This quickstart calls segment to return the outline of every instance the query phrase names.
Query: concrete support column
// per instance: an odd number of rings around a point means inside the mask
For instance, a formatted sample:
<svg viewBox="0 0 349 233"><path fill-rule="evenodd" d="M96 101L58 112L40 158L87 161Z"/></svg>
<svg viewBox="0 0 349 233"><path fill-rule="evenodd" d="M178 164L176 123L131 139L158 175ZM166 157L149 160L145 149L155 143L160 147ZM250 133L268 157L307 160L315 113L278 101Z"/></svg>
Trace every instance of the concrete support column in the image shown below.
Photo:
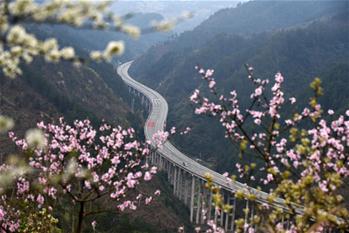
<svg viewBox="0 0 349 233"><path fill-rule="evenodd" d="M173 166L171 163L169 166L169 171L170 177L169 181L170 179L170 184L173 185L173 181L174 175Z"/></svg>
<svg viewBox="0 0 349 233"><path fill-rule="evenodd" d="M154 152L153 155L153 165L156 166L157 166L157 159L156 152Z"/></svg>
<svg viewBox="0 0 349 233"><path fill-rule="evenodd" d="M175 174L176 176L175 169L176 169L175 165L172 164L171 169L172 179L172 183L173 187L175 183Z"/></svg>
<svg viewBox="0 0 349 233"><path fill-rule="evenodd" d="M161 163L161 157L158 153L156 157L156 159L157 163L156 161L158 169L160 172L162 170Z"/></svg>
<svg viewBox="0 0 349 233"><path fill-rule="evenodd" d="M146 157L145 162L149 165L151 162L151 154L148 154Z"/></svg>
<svg viewBox="0 0 349 233"><path fill-rule="evenodd" d="M204 214L203 214L206 209L207 211L207 195L206 190L203 186L202 188L201 195L201 204L200 219L200 224L204 224Z"/></svg>
<svg viewBox="0 0 349 233"><path fill-rule="evenodd" d="M159 169L160 171L164 170L163 165L163 159L161 155L158 156L159 162Z"/></svg>
<svg viewBox="0 0 349 233"><path fill-rule="evenodd" d="M196 224L199 224L201 208L201 184L200 179L198 182L197 203L196 221Z"/></svg>
<svg viewBox="0 0 349 233"><path fill-rule="evenodd" d="M207 220L211 220L212 208L212 192L209 190L208 189L209 194L208 194L209 196L207 206L208 204L208 207Z"/></svg>
<svg viewBox="0 0 349 233"><path fill-rule="evenodd" d="M132 97L131 104L131 111L134 112L134 109L135 101L134 97Z"/></svg>
<svg viewBox="0 0 349 233"><path fill-rule="evenodd" d="M287 221L286 225L287 223L287 225L286 229L289 230L291 225L290 223L290 219L288 217Z"/></svg>
<svg viewBox="0 0 349 233"><path fill-rule="evenodd" d="M176 190L175 195L178 199L179 198L180 188L180 184L181 176L180 178L181 174L180 176L181 169L178 167L176 168L177 172L177 175L176 182L177 180L176 185Z"/></svg>
<svg viewBox="0 0 349 233"><path fill-rule="evenodd" d="M174 165L174 173L173 188L173 192L176 197L177 187L177 169Z"/></svg>
<svg viewBox="0 0 349 233"><path fill-rule="evenodd" d="M156 152L152 152L151 155L151 165L154 165L155 164L154 157L154 153Z"/></svg>
<svg viewBox="0 0 349 233"><path fill-rule="evenodd" d="M234 196L233 203L232 218L231 224L231 228L230 228L233 233L235 229L235 220L236 216L235 218L236 210L236 197ZM232 194L234 195L236 194Z"/></svg>
<svg viewBox="0 0 349 233"><path fill-rule="evenodd" d="M224 223L223 219L224 221L224 213L222 208L221 212L220 221L220 226L223 227L225 226L223 225ZM225 193L224 191L222 195L223 197L223 202L225 205Z"/></svg>
<svg viewBox="0 0 349 233"><path fill-rule="evenodd" d="M218 213L217 208L215 208L214 213L214 221L216 225L217 223L218 217Z"/></svg>
<svg viewBox="0 0 349 233"><path fill-rule="evenodd" d="M229 212L226 213L222 215L225 216L224 224L224 228L226 232L228 231L229 217ZM227 203L229 204L230 200L230 193L225 194L227 195L226 198Z"/></svg>
<svg viewBox="0 0 349 233"><path fill-rule="evenodd" d="M245 223L248 223L249 207L249 201L247 198L246 203L245 211L246 209L245 216ZM244 229L244 232L247 232L247 229Z"/></svg>
<svg viewBox="0 0 349 233"><path fill-rule="evenodd" d="M157 152L156 154L156 163L157 167L160 167L160 156ZM161 169L162 168L158 169L161 170Z"/></svg>
<svg viewBox="0 0 349 233"><path fill-rule="evenodd" d="M171 172L170 167L171 167L169 162L167 161L166 160L166 164L167 178L169 183L171 184Z"/></svg>
<svg viewBox="0 0 349 233"><path fill-rule="evenodd" d="M251 208L250 219L250 223L252 224L250 224L253 228L254 226L253 222L255 207L255 202L252 202L251 205L250 210ZM284 227L284 217L282 220L282 224Z"/></svg>
<svg viewBox="0 0 349 233"><path fill-rule="evenodd" d="M185 171L183 175L184 185L184 202L185 206L188 206L189 188L188 190L189 181L188 176L186 172Z"/></svg>
<svg viewBox="0 0 349 233"><path fill-rule="evenodd" d="M193 220L194 214L194 204L195 188L195 178L196 177L192 176L191 183L191 189L190 204L190 222L193 222L194 218Z"/></svg>
<svg viewBox="0 0 349 233"><path fill-rule="evenodd" d="M182 190L182 169L178 168L176 169L178 169L177 174L178 177L177 178L178 181L177 186L177 195L176 195L181 201L182 199L181 200Z"/></svg>
<svg viewBox="0 0 349 233"><path fill-rule="evenodd" d="M156 152L154 152L154 165L158 167L158 156Z"/></svg>

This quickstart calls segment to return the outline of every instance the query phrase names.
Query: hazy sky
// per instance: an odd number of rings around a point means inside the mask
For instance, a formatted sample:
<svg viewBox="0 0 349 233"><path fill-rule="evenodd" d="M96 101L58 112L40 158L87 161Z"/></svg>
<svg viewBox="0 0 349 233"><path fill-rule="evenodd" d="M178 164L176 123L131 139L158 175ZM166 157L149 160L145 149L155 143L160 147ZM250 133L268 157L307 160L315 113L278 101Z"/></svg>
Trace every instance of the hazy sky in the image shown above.
<svg viewBox="0 0 349 233"><path fill-rule="evenodd" d="M228 0L219 0L221 1L213 0L166 0L168 1L160 0L148 0L144 1L134 0L120 0L114 3L115 6L119 6L122 10L125 8L130 8L128 9L144 12L156 12L162 14L166 14L165 16L174 14L178 14L178 10L183 10L183 8L188 7L190 11L196 9L199 11L201 10L214 11L218 8L222 8L230 6L235 6L238 2L242 2L247 0L236 1ZM210 8L207 7L210 6Z"/></svg>
<svg viewBox="0 0 349 233"><path fill-rule="evenodd" d="M161 0L149 0L145 1L133 0L120 0L114 4L113 3L113 8L117 13L122 14L133 12L143 12L141 13L153 12L158 13L162 15L167 18L175 17L181 15L185 11L189 11L193 13L194 17L178 26L175 31L180 32L186 30L191 29L196 26L215 12L221 9L231 7L235 7L238 2L243 2L247 0L236 1L230 0L219 0L221 1L213 0L169 0L165 1Z"/></svg>

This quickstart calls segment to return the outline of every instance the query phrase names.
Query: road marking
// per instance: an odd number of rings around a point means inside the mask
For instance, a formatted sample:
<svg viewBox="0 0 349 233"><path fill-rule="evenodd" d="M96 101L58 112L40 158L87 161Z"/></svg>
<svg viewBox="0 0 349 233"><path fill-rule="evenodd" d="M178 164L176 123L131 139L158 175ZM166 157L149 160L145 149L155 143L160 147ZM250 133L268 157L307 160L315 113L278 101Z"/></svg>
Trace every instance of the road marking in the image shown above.
<svg viewBox="0 0 349 233"><path fill-rule="evenodd" d="M158 105L160 103L160 99L156 98L154 99L152 99L152 101L154 105Z"/></svg>

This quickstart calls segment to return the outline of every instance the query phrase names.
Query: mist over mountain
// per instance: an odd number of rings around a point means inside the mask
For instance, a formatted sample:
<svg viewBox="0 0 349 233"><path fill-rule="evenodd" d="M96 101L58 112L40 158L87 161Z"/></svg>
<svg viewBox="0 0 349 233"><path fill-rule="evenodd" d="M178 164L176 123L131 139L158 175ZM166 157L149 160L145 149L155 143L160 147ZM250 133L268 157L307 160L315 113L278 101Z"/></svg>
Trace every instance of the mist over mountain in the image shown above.
<svg viewBox="0 0 349 233"><path fill-rule="evenodd" d="M129 1L125 0L123 1L119 1L113 4L113 10L118 13L122 15L131 12L136 12L146 13L156 12L160 14L167 19L172 19L179 16L184 12L193 12L193 17L182 22L173 29L172 33L180 33L184 31L191 30L217 11L224 8L228 8L235 7L238 3L244 1L206 1L208 0L200 1L135 1L131 0Z"/></svg>
<svg viewBox="0 0 349 233"><path fill-rule="evenodd" d="M80 49L86 52L93 50L103 50L107 45L109 41L122 40L125 44L125 51L123 55L117 58L118 59L128 60L133 59L143 53L149 48L159 42L169 39L171 34L167 32L154 32L143 34L138 38L132 38L124 33L113 31L113 29L104 31L82 29L78 30L67 26L58 26L44 25L39 28L44 31L49 35L52 34L59 35L63 41L68 44L79 44ZM153 21L160 21L164 19L163 16L157 13L137 13L123 22L141 28L150 28Z"/></svg>
<svg viewBox="0 0 349 233"><path fill-rule="evenodd" d="M329 84L326 99L324 105L328 107L328 97L336 95L335 99L331 98L331 104L338 109L344 109L348 107L348 97L343 93L348 93L348 71L349 45L348 34L344 33L349 26L347 3L342 1L330 2L308 1L293 2L283 1L274 1L268 2L256 1L246 3L234 9L227 9L219 11L192 31L184 33L174 40L153 47L135 62L131 69L133 76L162 93L169 102L170 109L168 125L193 126L193 131L189 137L177 137L174 141L182 150L197 157L202 158L211 163L212 167L222 172L230 170L238 152L224 139L223 130L218 124L214 124L208 119L196 116L192 113L193 109L188 99L192 91L203 84L202 80L196 75L193 67L197 64L216 70L215 75L220 92L227 93L232 89L236 89L238 93L245 97L241 101L241 105L246 105L252 87L247 85L246 74L244 64L248 63L254 66L259 76L272 78L277 71L281 71L286 77L285 88L290 94L299 97L305 103L308 98L305 94L308 86L312 79L318 76L322 78L324 83L331 83L334 78L342 90L339 94L334 86ZM241 17L245 14L251 17Z"/></svg>

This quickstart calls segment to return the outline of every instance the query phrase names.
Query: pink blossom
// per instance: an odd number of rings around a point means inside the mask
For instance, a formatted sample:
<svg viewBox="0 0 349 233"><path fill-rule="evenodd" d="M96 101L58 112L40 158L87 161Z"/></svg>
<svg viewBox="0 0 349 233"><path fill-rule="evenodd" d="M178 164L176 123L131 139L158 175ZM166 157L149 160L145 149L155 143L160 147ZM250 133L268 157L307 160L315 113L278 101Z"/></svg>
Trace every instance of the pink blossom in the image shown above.
<svg viewBox="0 0 349 233"><path fill-rule="evenodd" d="M209 78L209 77L213 76L214 72L214 70L212 69L207 69L205 74L205 78Z"/></svg>
<svg viewBox="0 0 349 233"><path fill-rule="evenodd" d="M152 197L147 197L145 200L145 204L147 205L151 203L149 202L151 202L153 198Z"/></svg>
<svg viewBox="0 0 349 233"><path fill-rule="evenodd" d="M262 87L261 86L257 88L256 87L254 94L255 97L257 97L261 95L262 93Z"/></svg>
<svg viewBox="0 0 349 233"><path fill-rule="evenodd" d="M150 172L147 171L146 173L145 171L144 180L147 181L151 180L152 176L150 173Z"/></svg>
<svg viewBox="0 0 349 233"><path fill-rule="evenodd" d="M278 72L275 76L275 81L278 83L282 83L284 80L283 75L282 77L281 73Z"/></svg>
<svg viewBox="0 0 349 233"><path fill-rule="evenodd" d="M2 206L0 206L0 221L4 221L3 220L5 216L5 212L2 208Z"/></svg>
<svg viewBox="0 0 349 233"><path fill-rule="evenodd" d="M176 132L176 128L174 127L172 127L170 131L171 134L175 134Z"/></svg>
<svg viewBox="0 0 349 233"><path fill-rule="evenodd" d="M44 203L44 197L40 194L38 195L36 200L39 205L43 205Z"/></svg>
<svg viewBox="0 0 349 233"><path fill-rule="evenodd" d="M209 81L209 88L212 89L215 87L216 83L214 80L210 80L212 81Z"/></svg>
<svg viewBox="0 0 349 233"><path fill-rule="evenodd" d="M293 97L289 98L289 99L291 103L292 104L296 103L296 98L294 97Z"/></svg>
<svg viewBox="0 0 349 233"><path fill-rule="evenodd" d="M319 188L324 192L328 192L329 191L327 187L327 183L325 180L324 182L320 182L319 184Z"/></svg>
<svg viewBox="0 0 349 233"><path fill-rule="evenodd" d="M95 220L91 222L91 225L94 231L95 231L97 223Z"/></svg>
<svg viewBox="0 0 349 233"><path fill-rule="evenodd" d="M169 135L169 133L161 130L159 131L154 134L153 133L152 139L156 147L160 147L166 142Z"/></svg>

